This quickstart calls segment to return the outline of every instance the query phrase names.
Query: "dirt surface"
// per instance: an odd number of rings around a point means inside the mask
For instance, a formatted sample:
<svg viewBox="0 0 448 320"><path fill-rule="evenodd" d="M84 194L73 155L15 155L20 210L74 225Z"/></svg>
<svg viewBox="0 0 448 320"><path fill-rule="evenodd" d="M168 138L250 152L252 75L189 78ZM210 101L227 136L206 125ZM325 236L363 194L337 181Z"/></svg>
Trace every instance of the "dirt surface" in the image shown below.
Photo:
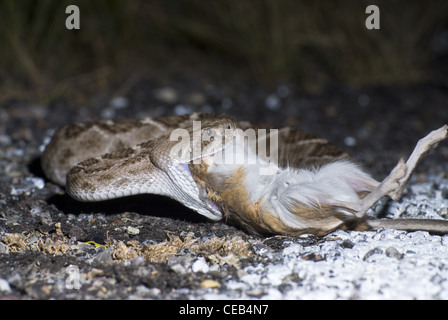
<svg viewBox="0 0 448 320"><path fill-rule="evenodd" d="M67 196L62 188L46 180L40 168L40 154L56 128L71 122L107 118L157 116L187 113L195 111L227 113L239 119L295 126L324 137L350 152L379 179L394 166L400 156L408 155L420 137L448 122L448 87L439 85L424 84L407 88L359 88L333 87L311 93L287 84L270 89L241 84L230 87L193 76L167 84L158 84L149 80L141 80L120 96L109 95L94 97L87 105L76 106L66 102L59 102L48 106L11 101L0 107L0 298L18 299L201 299L211 294L259 298L265 297L265 291L255 290L242 293L243 289L233 289L227 284L245 276L248 266L267 265L293 242L305 248L333 239L307 236L296 239L285 237L259 238L222 223L210 223L197 214L166 198L151 196L141 196L96 203L80 203ZM448 178L448 142L444 142L417 168L416 179L425 183L429 174ZM307 252L301 259L318 262L327 257ZM342 249L352 248L354 244L349 235L339 243ZM288 292L288 283L275 285L278 292ZM290 282L301 283L291 276Z"/></svg>

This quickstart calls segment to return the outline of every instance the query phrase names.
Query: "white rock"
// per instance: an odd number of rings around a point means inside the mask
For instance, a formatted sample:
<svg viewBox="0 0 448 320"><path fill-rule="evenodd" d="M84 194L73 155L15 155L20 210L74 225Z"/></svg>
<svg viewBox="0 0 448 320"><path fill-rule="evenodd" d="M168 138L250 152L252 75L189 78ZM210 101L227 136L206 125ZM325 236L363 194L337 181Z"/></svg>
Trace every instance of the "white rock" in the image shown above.
<svg viewBox="0 0 448 320"><path fill-rule="evenodd" d="M178 96L177 92L174 88L168 87L163 87L165 88L160 88L156 90L155 90L154 94L156 98L163 102L168 103L174 103L178 100Z"/></svg>
<svg viewBox="0 0 448 320"><path fill-rule="evenodd" d="M201 257L195 261L192 266L192 271L196 273L197 272L201 272L206 273L209 271L209 267L204 257Z"/></svg>
<svg viewBox="0 0 448 320"><path fill-rule="evenodd" d="M4 292L8 293L11 292L11 288L7 280L0 278L0 292Z"/></svg>
<svg viewBox="0 0 448 320"><path fill-rule="evenodd" d="M129 104L129 102L127 98L121 96L113 98L110 102L110 106L113 108L117 109L126 108Z"/></svg>
<svg viewBox="0 0 448 320"><path fill-rule="evenodd" d="M277 95L273 94L271 94L266 98L265 103L266 107L271 110L276 110L280 108L280 99Z"/></svg>
<svg viewBox="0 0 448 320"><path fill-rule="evenodd" d="M139 229L131 226L128 226L127 228L127 232L131 235L138 235L140 231Z"/></svg>

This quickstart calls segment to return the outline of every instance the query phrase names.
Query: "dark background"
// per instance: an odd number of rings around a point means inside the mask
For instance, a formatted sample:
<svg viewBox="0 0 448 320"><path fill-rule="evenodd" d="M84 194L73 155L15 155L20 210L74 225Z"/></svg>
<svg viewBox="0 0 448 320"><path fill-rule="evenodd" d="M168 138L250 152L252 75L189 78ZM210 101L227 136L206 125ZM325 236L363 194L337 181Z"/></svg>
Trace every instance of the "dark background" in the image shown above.
<svg viewBox="0 0 448 320"><path fill-rule="evenodd" d="M187 1L97 0L62 1L42 0L0 0L0 55L1 103L10 99L37 99L43 103L51 103L60 98L91 98L93 92L109 89L112 84L118 86L130 78L132 83L147 77L159 82L168 81L176 74L198 73L215 81L230 83L245 81L256 85L273 86L286 81L311 92L333 83L355 86L368 85L405 85L430 81L446 84L448 55L448 1L341 1L260 0L214 1L191 0ZM81 30L65 29L66 7L71 4L77 5L81 13ZM366 30L366 6L376 4L380 8L381 30Z"/></svg>
<svg viewBox="0 0 448 320"><path fill-rule="evenodd" d="M407 155L419 138L448 121L448 1L360 1L356 0L310 1L286 0L190 1L96 0L63 1L59 0L0 0L0 105L3 110L2 132L18 143L42 141L50 129L72 122L104 118L160 116L198 111L227 113L239 119L295 126L324 137L355 155L370 167L389 170L399 155ZM380 30L368 30L365 26L366 6L376 4L380 10ZM67 6L73 4L79 6L81 25L80 30L68 30L65 26ZM116 97L126 97L123 106Z"/></svg>

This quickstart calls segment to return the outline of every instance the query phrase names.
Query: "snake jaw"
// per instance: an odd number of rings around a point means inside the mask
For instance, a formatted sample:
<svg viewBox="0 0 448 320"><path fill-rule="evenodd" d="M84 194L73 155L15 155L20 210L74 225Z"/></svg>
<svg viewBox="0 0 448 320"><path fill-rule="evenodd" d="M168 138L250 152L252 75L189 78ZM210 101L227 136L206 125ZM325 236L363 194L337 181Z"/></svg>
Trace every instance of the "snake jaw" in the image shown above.
<svg viewBox="0 0 448 320"><path fill-rule="evenodd" d="M212 200L207 197L207 190L205 185L196 181L195 177L190 169L189 164L185 163L180 163L179 165L185 179L191 180L191 184L195 184L195 190L184 190L193 201L186 202L185 205L205 216L210 220L219 221L222 217L222 212L220 208Z"/></svg>
<svg viewBox="0 0 448 320"><path fill-rule="evenodd" d="M200 148L200 153L194 152L190 153L194 156L187 161L183 161L178 163L183 179L190 181L194 181L195 185L194 190L182 190L190 200L184 204L210 219L216 221L221 219L223 215L223 211L210 196L210 179L216 181L216 177L209 175L207 171L211 167L218 163L222 163L224 159L226 152L229 148L233 148L238 138L239 131L235 131L235 124L229 122L228 125L221 128L212 130L208 128L202 129L201 134L203 138L202 142L206 144L195 145L193 140L193 148ZM194 154L200 156L195 159Z"/></svg>

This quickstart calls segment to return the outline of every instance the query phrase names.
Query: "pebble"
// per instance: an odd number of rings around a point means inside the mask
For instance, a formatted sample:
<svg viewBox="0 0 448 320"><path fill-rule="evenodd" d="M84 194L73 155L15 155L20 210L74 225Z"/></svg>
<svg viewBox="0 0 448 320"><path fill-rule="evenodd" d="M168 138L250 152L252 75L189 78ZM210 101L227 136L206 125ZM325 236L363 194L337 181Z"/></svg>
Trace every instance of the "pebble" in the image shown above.
<svg viewBox="0 0 448 320"><path fill-rule="evenodd" d="M370 101L370 97L366 94L360 94L358 97L358 104L363 107L365 107L369 105Z"/></svg>
<svg viewBox="0 0 448 320"><path fill-rule="evenodd" d="M388 247L385 251L386 256L396 258L398 260L399 260L403 258L403 254L398 251L395 247Z"/></svg>
<svg viewBox="0 0 448 320"><path fill-rule="evenodd" d="M109 265L113 264L113 250L109 248L102 251L95 256L94 255L93 262L100 264L104 264Z"/></svg>
<svg viewBox="0 0 448 320"><path fill-rule="evenodd" d="M126 230L130 235L138 235L140 232L141 231L137 228L130 226L128 226Z"/></svg>
<svg viewBox="0 0 448 320"><path fill-rule="evenodd" d="M0 292L10 293L11 292L11 288L8 281L4 279L0 278Z"/></svg>
<svg viewBox="0 0 448 320"><path fill-rule="evenodd" d="M280 99L277 95L273 94L271 94L266 98L265 103L266 107L270 110L275 110L279 109L281 105L280 100Z"/></svg>
<svg viewBox="0 0 448 320"><path fill-rule="evenodd" d="M353 147L357 145L357 141L355 137L351 136L348 136L344 138L344 144L350 147Z"/></svg>
<svg viewBox="0 0 448 320"><path fill-rule="evenodd" d="M18 185L15 185L11 186L11 195L19 195L25 193L29 193L35 189L40 189L44 188L45 184L44 180L42 178L34 177L26 177L23 182Z"/></svg>
<svg viewBox="0 0 448 320"><path fill-rule="evenodd" d="M193 112L193 110L190 106L179 104L180 105L176 105L174 109L174 113L177 115L182 115L189 114Z"/></svg>
<svg viewBox="0 0 448 320"><path fill-rule="evenodd" d="M224 111L226 111L230 109L232 107L233 103L232 99L225 97L227 98L223 98L221 102L221 106Z"/></svg>
<svg viewBox="0 0 448 320"><path fill-rule="evenodd" d="M197 272L201 272L206 273L209 271L209 267L204 257L200 257L193 263L192 267L192 271L196 273Z"/></svg>
<svg viewBox="0 0 448 320"><path fill-rule="evenodd" d="M190 256L173 256L168 259L167 263L171 268L171 269L177 273L183 274L187 273L190 269L192 265Z"/></svg>
<svg viewBox="0 0 448 320"><path fill-rule="evenodd" d="M111 107L115 109L119 109L126 108L129 104L129 100L125 97L120 96L112 99L109 104L110 104Z"/></svg>
<svg viewBox="0 0 448 320"><path fill-rule="evenodd" d="M201 105L205 103L206 102L206 98L203 93L197 92L193 92L186 96L185 99L188 104L197 105Z"/></svg>
<svg viewBox="0 0 448 320"><path fill-rule="evenodd" d="M204 280L203 280L200 285L201 288L219 288L221 286L220 283L214 280L208 279Z"/></svg>
<svg viewBox="0 0 448 320"><path fill-rule="evenodd" d="M0 254L4 254L9 252L8 246L1 242L0 243ZM0 239L1 241L1 236Z"/></svg>
<svg viewBox="0 0 448 320"><path fill-rule="evenodd" d="M178 96L177 92L174 88L168 87L165 87L157 89L154 92L155 97L162 102L170 104L174 103L178 101Z"/></svg>
<svg viewBox="0 0 448 320"><path fill-rule="evenodd" d="M288 97L290 94L290 90L288 86L286 85L280 85L277 89L277 93L279 97L284 98Z"/></svg>

